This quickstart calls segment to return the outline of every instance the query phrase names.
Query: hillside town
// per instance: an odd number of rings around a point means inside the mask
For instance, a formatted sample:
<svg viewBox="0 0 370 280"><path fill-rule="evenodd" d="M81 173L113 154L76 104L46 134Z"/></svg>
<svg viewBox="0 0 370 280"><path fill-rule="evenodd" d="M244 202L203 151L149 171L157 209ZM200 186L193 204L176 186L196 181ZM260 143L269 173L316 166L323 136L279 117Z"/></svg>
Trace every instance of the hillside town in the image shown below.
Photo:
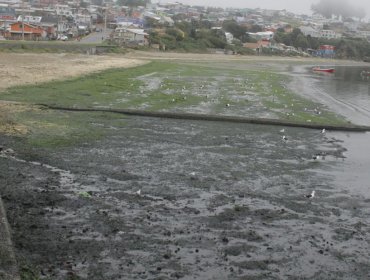
<svg viewBox="0 0 370 280"><path fill-rule="evenodd" d="M223 43L207 44L216 49L225 49L226 45L237 45L244 49L248 49L257 54L264 50L331 57L335 56L335 46L323 42L334 39L348 38L370 42L370 23L361 18L325 17L315 12L312 16L295 14L284 10L252 9L226 9L211 7L193 6L185 5L179 2L165 3L151 3L145 0L146 6L124 6L124 1L82 0L36 0L25 2L18 0L0 0L0 40L20 40L43 41L57 40L78 42L92 32L109 32L101 39L120 46L137 47L148 47L160 50L173 49L171 41L184 41L186 31L178 26L191 25L189 34L194 34L194 39L202 37L202 29L207 29L223 40ZM276 34L291 34L296 28L305 38L295 36L295 42L298 38L302 42L291 45L282 39L278 40ZM231 22L241 28L242 35L238 36L225 27L225 22ZM312 39L322 40L314 48L307 41Z"/></svg>

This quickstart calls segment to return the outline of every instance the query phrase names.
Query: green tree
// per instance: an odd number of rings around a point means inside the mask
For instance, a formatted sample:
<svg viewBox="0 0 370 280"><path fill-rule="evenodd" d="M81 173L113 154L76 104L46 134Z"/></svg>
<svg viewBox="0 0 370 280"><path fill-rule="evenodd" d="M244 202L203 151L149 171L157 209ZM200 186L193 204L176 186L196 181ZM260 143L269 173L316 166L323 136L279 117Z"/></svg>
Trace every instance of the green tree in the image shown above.
<svg viewBox="0 0 370 280"><path fill-rule="evenodd" d="M224 21L222 27L225 31L230 32L234 37L235 38L239 39L246 34L247 30L244 26L240 26L236 21L232 20L226 20L228 21Z"/></svg>
<svg viewBox="0 0 370 280"><path fill-rule="evenodd" d="M185 33L179 29L175 28L167 28L166 30L166 34L167 34L175 38L177 40L175 41L180 41L184 40L185 37Z"/></svg>
<svg viewBox="0 0 370 280"><path fill-rule="evenodd" d="M309 47L309 44L307 38L303 34L299 34L296 38L293 45L295 46L293 47L305 49Z"/></svg>
<svg viewBox="0 0 370 280"><path fill-rule="evenodd" d="M120 6L125 6L134 7L141 6L145 6L146 4L152 2L149 0L117 0L117 4Z"/></svg>
<svg viewBox="0 0 370 280"><path fill-rule="evenodd" d="M263 30L261 26L257 25L252 25L251 28L250 28L246 31L254 33L258 32L262 32Z"/></svg>

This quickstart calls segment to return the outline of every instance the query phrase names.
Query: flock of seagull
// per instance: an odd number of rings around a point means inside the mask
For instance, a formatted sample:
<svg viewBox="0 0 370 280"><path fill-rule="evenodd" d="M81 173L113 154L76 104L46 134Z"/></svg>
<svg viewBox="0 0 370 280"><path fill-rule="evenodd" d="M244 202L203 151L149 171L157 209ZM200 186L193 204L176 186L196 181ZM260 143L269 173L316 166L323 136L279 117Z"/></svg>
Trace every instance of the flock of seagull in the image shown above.
<svg viewBox="0 0 370 280"><path fill-rule="evenodd" d="M321 154L316 154L312 156L312 160L316 161L325 159L325 156ZM283 133L285 133L285 129L281 129L280 132L282 134L282 139L285 143L286 142L288 141L288 137ZM305 195L305 197L310 198L314 198L315 196L315 190L314 190L309 194ZM322 113L316 107L314 110L314 113L319 115ZM187 88L184 85L181 90L182 92L183 94ZM135 191L136 195L141 195L141 190ZM322 135L326 133L326 131L324 127L321 131ZM199 88L200 90L204 89L205 85L202 84ZM225 106L225 107L229 107L231 106L230 103L226 103ZM178 101L174 98L170 101L174 102ZM186 100L186 96L183 96L182 99L185 100ZM165 85L161 83L160 86L161 88ZM307 107L303 109L306 111L308 111ZM206 96L207 100L209 97L207 94ZM311 122L311 120L306 120L309 122ZM234 82L238 82L236 79ZM291 115L294 115L294 113L291 113ZM285 105L286 108L289 106Z"/></svg>
<svg viewBox="0 0 370 280"><path fill-rule="evenodd" d="M317 161L317 160L321 160L325 159L325 156L321 154L316 154L312 156L312 160ZM309 194L305 195L306 198L310 198L311 199L315 197L315 195L316 191L314 190ZM284 142L288 141L288 137L285 135L283 135L282 138L282 139ZM326 133L326 129L324 127L321 131L321 134L325 134ZM279 132L283 134L286 132L284 128L279 131Z"/></svg>

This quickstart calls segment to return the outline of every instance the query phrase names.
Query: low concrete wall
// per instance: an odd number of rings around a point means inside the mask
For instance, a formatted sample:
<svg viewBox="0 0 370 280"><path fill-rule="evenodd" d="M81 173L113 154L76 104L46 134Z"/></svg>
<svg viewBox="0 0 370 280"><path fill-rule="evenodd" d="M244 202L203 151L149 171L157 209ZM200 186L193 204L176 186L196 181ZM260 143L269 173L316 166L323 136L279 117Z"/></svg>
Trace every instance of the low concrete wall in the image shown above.
<svg viewBox="0 0 370 280"><path fill-rule="evenodd" d="M365 132L370 131L370 126L346 125L331 125L307 123L300 123L275 119L255 118L249 118L234 116L226 116L202 114L183 113L163 112L146 111L127 109L104 109L82 108L71 108L47 105L48 104L36 104L51 109L69 111L77 111L81 112L85 111L92 112L106 112L140 116L161 118L184 119L190 120L211 121L255 124L264 125L270 125L292 127L299 127L313 129L323 129L335 131L342 131Z"/></svg>

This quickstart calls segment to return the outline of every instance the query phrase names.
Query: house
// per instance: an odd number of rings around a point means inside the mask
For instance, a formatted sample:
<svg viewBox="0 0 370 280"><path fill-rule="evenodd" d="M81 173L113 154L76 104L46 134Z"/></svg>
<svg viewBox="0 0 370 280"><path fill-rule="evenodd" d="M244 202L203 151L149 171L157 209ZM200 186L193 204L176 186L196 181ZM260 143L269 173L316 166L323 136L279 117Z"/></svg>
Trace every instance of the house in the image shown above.
<svg viewBox="0 0 370 280"><path fill-rule="evenodd" d="M298 28L302 31L301 32L306 36L309 36L313 38L318 38L322 35L320 35L320 31L317 30L309 26L302 26Z"/></svg>
<svg viewBox="0 0 370 280"><path fill-rule="evenodd" d="M271 42L268 40L259 40L258 42L254 43L244 43L243 47L257 51L258 53L262 51L262 48L269 48L271 46Z"/></svg>
<svg viewBox="0 0 370 280"><path fill-rule="evenodd" d="M148 38L148 34L143 31L145 30L141 29L136 29L120 28L116 28L115 32L114 33L114 41L120 45L134 45L147 46L149 43Z"/></svg>
<svg viewBox="0 0 370 280"><path fill-rule="evenodd" d="M321 45L316 53L319 56L326 58L334 58L335 54L335 46L329 45Z"/></svg>
<svg viewBox="0 0 370 280"><path fill-rule="evenodd" d="M233 40L234 40L234 36L230 33L229 32L225 32L225 34L226 40L228 44L232 44Z"/></svg>
<svg viewBox="0 0 370 280"><path fill-rule="evenodd" d="M23 23L23 28L22 26L22 22L17 22L9 25L9 31L6 32L4 37L15 40L20 40L24 38L26 40L40 40L46 38L47 34L47 33L43 28L26 23Z"/></svg>
<svg viewBox="0 0 370 280"><path fill-rule="evenodd" d="M341 36L341 35L337 33L333 30L325 30L325 29L320 31L320 37L328 39L333 39L340 38Z"/></svg>
<svg viewBox="0 0 370 280"><path fill-rule="evenodd" d="M63 16L72 17L73 15L73 13L72 8L67 5L57 4L59 5L55 5L56 14L59 16Z"/></svg>
<svg viewBox="0 0 370 280"><path fill-rule="evenodd" d="M0 22L9 21L14 21L16 20L16 16L15 9L8 6L9 5L4 4L0 4Z"/></svg>
<svg viewBox="0 0 370 280"><path fill-rule="evenodd" d="M35 16L26 15L24 18L23 22L31 25L36 27L40 27L47 32L47 37L51 39L56 38L57 34L58 22L58 18L57 18L53 16ZM19 16L17 20L19 22L23 21L22 20L22 16Z"/></svg>
<svg viewBox="0 0 370 280"><path fill-rule="evenodd" d="M261 32L253 33L247 32L247 34L253 38L257 39L258 40L271 40L274 36L274 32L270 31L264 31L266 32Z"/></svg>
<svg viewBox="0 0 370 280"><path fill-rule="evenodd" d="M0 35L3 35L8 28L9 24L15 22L16 20L16 16L15 9L14 9L10 7L6 4L0 4Z"/></svg>

